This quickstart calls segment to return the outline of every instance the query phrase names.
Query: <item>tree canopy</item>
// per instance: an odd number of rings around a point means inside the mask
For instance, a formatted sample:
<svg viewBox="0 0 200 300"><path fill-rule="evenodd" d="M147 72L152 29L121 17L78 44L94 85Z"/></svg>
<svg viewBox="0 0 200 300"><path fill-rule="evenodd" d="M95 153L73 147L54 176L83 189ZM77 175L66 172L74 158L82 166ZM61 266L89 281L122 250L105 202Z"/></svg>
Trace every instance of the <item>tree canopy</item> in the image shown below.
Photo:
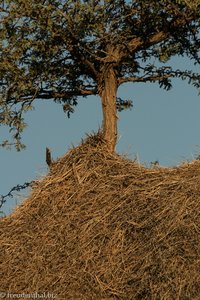
<svg viewBox="0 0 200 300"><path fill-rule="evenodd" d="M63 104L63 110L69 115L74 112L74 108L78 103L78 96L98 95L102 98L103 120L102 129L106 140L113 151L116 142L117 130L117 111L131 106L131 102L117 98L117 90L120 85L126 82L157 82L163 88L169 90L172 86L172 78L177 76L200 88L200 75L190 70L173 69L170 65L170 58L177 55L186 56L195 64L200 64L199 50L200 46L200 0L150 0L127 1L123 0L80 0L76 1L48 0L3 0L0 5L0 124L9 126L14 141L2 141L3 146L14 144L19 151L22 147L21 134L26 125L24 119L24 113L33 108L35 99L50 100Z"/></svg>

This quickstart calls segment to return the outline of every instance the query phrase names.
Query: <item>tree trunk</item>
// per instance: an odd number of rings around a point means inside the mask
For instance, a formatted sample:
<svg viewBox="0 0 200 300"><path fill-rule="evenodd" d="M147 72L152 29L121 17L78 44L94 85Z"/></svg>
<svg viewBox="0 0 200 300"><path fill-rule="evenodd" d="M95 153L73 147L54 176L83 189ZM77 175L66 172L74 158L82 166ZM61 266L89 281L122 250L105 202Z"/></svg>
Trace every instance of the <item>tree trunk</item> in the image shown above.
<svg viewBox="0 0 200 300"><path fill-rule="evenodd" d="M106 68L102 68L102 74L99 93L101 98L103 115L102 127L104 139L107 145L109 151L114 152L117 140L117 112L116 105L117 85L117 81L116 72L113 67L109 63Z"/></svg>

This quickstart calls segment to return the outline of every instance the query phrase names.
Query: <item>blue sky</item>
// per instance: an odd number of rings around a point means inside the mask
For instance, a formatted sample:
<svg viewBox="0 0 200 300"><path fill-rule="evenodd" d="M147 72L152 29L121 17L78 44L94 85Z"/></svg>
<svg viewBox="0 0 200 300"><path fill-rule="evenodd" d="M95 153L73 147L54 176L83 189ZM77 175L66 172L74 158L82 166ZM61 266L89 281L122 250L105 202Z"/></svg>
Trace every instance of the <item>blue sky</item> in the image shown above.
<svg viewBox="0 0 200 300"><path fill-rule="evenodd" d="M158 84L139 83L122 85L119 89L118 96L125 99L133 99L133 109L120 112L118 125L119 137L117 148L118 153L128 154L129 158L134 159L136 156L140 163L148 164L152 161L158 160L161 166L175 166L186 160L192 160L200 151L200 97L197 90L183 81L175 79L173 89L169 91L165 91L159 88ZM27 147L25 150L17 153L15 149L11 150L7 150L0 148L0 195L7 194L13 186L29 181L40 178L47 173L47 167L45 161L45 149L47 145L50 148L54 159L66 153L72 144L78 145L81 139L85 137L86 133L90 133L97 130L101 125L102 116L100 98L91 96L89 98L79 99L79 104L69 120L63 112L62 106L51 101L42 101L38 100L35 105L35 110L27 113L25 119L28 124L28 128L24 131L23 140ZM1 210L6 214L10 213L17 203L27 194L24 190L20 193L15 193L14 199L8 199L6 203ZM172 62L175 67L183 69L195 69L189 60L175 58ZM5 127L0 127L0 137L5 136L7 131Z"/></svg>

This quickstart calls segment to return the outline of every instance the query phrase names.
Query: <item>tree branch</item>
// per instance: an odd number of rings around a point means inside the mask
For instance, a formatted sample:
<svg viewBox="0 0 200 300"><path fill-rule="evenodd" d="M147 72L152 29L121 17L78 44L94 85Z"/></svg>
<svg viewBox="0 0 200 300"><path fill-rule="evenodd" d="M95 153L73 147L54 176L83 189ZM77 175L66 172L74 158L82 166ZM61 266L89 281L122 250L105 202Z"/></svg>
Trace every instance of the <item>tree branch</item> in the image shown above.
<svg viewBox="0 0 200 300"><path fill-rule="evenodd" d="M76 91L60 92L53 91L49 91L41 90L33 95L33 93L22 96L18 99L12 98L6 100L7 103L12 103L16 104L21 102L28 101L36 99L48 100L51 99L60 99L65 98L65 99L76 96L82 96L95 95L98 93L96 88L92 89L94 90L84 89L84 87L79 87Z"/></svg>
<svg viewBox="0 0 200 300"><path fill-rule="evenodd" d="M89 61L89 60L85 58L81 58L83 63L84 64L88 65L88 66L95 76L97 78L98 77L98 73L94 66L95 65L90 62L92 61Z"/></svg>
<svg viewBox="0 0 200 300"><path fill-rule="evenodd" d="M186 16L184 15L179 18L178 17L174 17L174 19L168 23L168 27L166 31L162 30L152 35L146 40L145 40L140 37L133 38L128 44L128 48L130 52L134 52L137 50L138 50L144 46L146 48L161 42L173 35L177 28L181 28L193 20L197 20L196 19L193 15Z"/></svg>
<svg viewBox="0 0 200 300"><path fill-rule="evenodd" d="M37 98L45 99L56 98L54 99L61 98L68 98L74 96L94 95L98 94L97 93L97 89L90 90L79 87L78 89L74 91L62 92L61 93L53 91L46 91L40 92L37 96Z"/></svg>
<svg viewBox="0 0 200 300"><path fill-rule="evenodd" d="M71 50L70 47L68 49L71 55L76 57L77 59L83 63L83 65L87 65L90 69L90 72L91 70L93 74L97 79L98 73L98 72L95 67L93 63L86 58L79 50L79 48L83 48L85 51L85 46L84 48L82 44L81 46L78 39L77 41L77 39L73 31L73 29L72 31L68 25L68 32L69 32L71 37L67 36L69 37L67 38L71 40ZM65 13L60 11L61 15L67 20L69 16L65 16L67 15ZM70 41L66 41L68 45L68 43ZM73 19L72 22L73 24Z"/></svg>
<svg viewBox="0 0 200 300"><path fill-rule="evenodd" d="M155 44L160 42L166 39L169 35L169 33L167 32L161 31L151 36L148 40L144 42L144 40L140 37L135 38L130 41L128 45L128 48L130 52L134 52L134 51L139 49L140 48L145 44L146 47L148 44L148 47Z"/></svg>
<svg viewBox="0 0 200 300"><path fill-rule="evenodd" d="M143 82L152 81L156 81L169 78L172 77L174 77L174 74L166 74L160 75L156 74L158 75L149 76L145 77L146 76L140 77L127 77L119 78L118 80L118 84L121 85L122 83L131 82Z"/></svg>

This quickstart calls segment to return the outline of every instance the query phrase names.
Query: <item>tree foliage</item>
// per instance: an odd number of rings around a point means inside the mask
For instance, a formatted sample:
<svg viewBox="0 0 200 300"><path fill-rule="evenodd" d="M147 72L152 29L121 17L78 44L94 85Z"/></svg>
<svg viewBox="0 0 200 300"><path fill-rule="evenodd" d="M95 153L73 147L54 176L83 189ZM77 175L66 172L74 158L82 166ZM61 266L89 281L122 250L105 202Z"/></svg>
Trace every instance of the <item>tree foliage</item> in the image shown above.
<svg viewBox="0 0 200 300"><path fill-rule="evenodd" d="M200 64L199 51L200 41L199 37L200 21L200 0L141 0L135 1L113 0L80 0L76 1L48 0L3 0L0 5L0 124L7 125L13 135L15 147L19 150L23 147L21 140L21 134L26 125L24 119L24 113L32 109L36 99L51 100L63 104L63 110L69 115L74 112L74 107L78 104L78 96L101 95L107 78L111 74L107 71L112 69L117 88L125 82L157 82L163 88L169 90L172 86L171 78L176 77L187 80L198 88L200 87L200 76L189 70L174 70L170 65L170 58L177 55L186 56L196 64ZM116 97L116 107L119 111L132 105L129 100L123 100ZM9 145L10 141L6 140L1 145Z"/></svg>

